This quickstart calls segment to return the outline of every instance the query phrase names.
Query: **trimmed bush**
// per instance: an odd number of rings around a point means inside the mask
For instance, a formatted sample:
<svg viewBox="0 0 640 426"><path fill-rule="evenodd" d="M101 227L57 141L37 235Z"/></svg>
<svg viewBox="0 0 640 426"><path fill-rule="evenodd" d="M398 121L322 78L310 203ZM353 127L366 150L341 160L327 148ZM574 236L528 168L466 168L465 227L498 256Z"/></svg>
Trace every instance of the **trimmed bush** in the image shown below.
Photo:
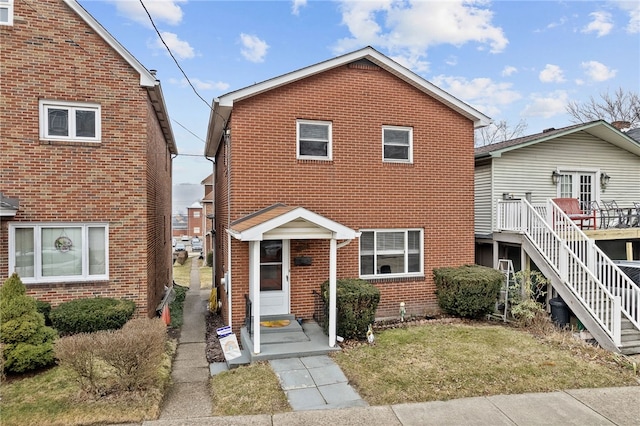
<svg viewBox="0 0 640 426"><path fill-rule="evenodd" d="M360 279L350 278L348 279L338 279L336 288L337 294L336 304L337 316L337 335L350 339L362 339L366 337L366 333L369 325L375 321L375 315L380 298L380 293L378 289L367 281ZM321 294L324 301L325 309L325 320L323 326L326 333L328 333L329 303L329 281L325 281L321 286Z"/></svg>
<svg viewBox="0 0 640 426"><path fill-rule="evenodd" d="M166 325L159 319L138 318L127 322L122 329L89 333L81 333L59 339L55 346L55 353L60 365L71 370L84 391L98 397L114 393L138 391L151 388L158 379L160 368L163 362L167 342Z"/></svg>
<svg viewBox="0 0 640 426"><path fill-rule="evenodd" d="M214 252L210 251L207 253L206 260L206 266L208 267L212 267L213 265L213 253Z"/></svg>
<svg viewBox="0 0 640 426"><path fill-rule="evenodd" d="M466 265L456 268L439 268L433 270L436 289L436 293L439 305L444 311L450 314L465 318L479 318L494 311L496 302L505 277L500 271L491 268L478 265Z"/></svg>
<svg viewBox="0 0 640 426"><path fill-rule="evenodd" d="M132 318L135 310L135 305L134 301L109 298L99 298L92 298L78 299L63 303L51 310L50 316L53 327L62 335L67 335L81 333L89 333L104 330L112 330L122 328L124 324Z"/></svg>
<svg viewBox="0 0 640 426"><path fill-rule="evenodd" d="M20 373L48 366L54 363L53 343L57 336L55 330L45 325L44 316L37 311L35 299L26 295L26 288L17 274L14 273L0 288L0 343L2 347L2 356L4 369L8 372Z"/></svg>

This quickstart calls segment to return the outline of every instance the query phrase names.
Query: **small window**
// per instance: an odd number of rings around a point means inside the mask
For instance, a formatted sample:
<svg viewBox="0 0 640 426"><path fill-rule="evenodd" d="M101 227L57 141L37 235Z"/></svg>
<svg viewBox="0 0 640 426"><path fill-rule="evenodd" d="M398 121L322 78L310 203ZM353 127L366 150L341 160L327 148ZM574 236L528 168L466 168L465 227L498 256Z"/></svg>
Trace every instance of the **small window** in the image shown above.
<svg viewBox="0 0 640 426"><path fill-rule="evenodd" d="M0 0L0 25L4 25L11 26L13 25L13 12L14 4L13 6L14 0Z"/></svg>
<svg viewBox="0 0 640 426"><path fill-rule="evenodd" d="M423 231L419 229L390 229L388 230L380 230L362 231L360 238L360 276L366 278L410 275L415 276L423 274L423 237Z"/></svg>
<svg viewBox="0 0 640 426"><path fill-rule="evenodd" d="M193 213L193 217L196 218L200 218L200 211L194 211Z"/></svg>
<svg viewBox="0 0 640 426"><path fill-rule="evenodd" d="M43 282L83 281L108 280L108 226L104 224L35 224L17 223L9 225L9 271L18 273L25 284Z"/></svg>
<svg viewBox="0 0 640 426"><path fill-rule="evenodd" d="M303 159L332 160L332 130L330 122L312 121L297 121L297 158Z"/></svg>
<svg viewBox="0 0 640 426"><path fill-rule="evenodd" d="M40 101L40 138L47 140L58 140L99 142L101 138L101 110L99 105L95 104L77 104L66 102Z"/></svg>
<svg viewBox="0 0 640 426"><path fill-rule="evenodd" d="M383 133L383 161L388 162L399 162L412 163L412 128L388 126L382 127Z"/></svg>

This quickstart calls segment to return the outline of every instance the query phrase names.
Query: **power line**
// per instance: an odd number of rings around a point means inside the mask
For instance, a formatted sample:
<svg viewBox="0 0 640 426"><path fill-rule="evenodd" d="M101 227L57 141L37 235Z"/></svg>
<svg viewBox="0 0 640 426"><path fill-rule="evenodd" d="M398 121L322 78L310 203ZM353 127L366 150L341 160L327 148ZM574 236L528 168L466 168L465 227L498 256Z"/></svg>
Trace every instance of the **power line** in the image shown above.
<svg viewBox="0 0 640 426"><path fill-rule="evenodd" d="M172 118L173 121L185 130L204 143L206 143L206 141L205 141L193 132L176 120Z"/></svg>
<svg viewBox="0 0 640 426"><path fill-rule="evenodd" d="M207 105L210 110L213 110L212 106L200 95L180 65L170 49L164 40L160 32L154 22L149 12L143 2L143 0L139 0L150 21L158 36L169 53L169 54L174 61L176 65L181 72L192 89L197 96Z"/></svg>

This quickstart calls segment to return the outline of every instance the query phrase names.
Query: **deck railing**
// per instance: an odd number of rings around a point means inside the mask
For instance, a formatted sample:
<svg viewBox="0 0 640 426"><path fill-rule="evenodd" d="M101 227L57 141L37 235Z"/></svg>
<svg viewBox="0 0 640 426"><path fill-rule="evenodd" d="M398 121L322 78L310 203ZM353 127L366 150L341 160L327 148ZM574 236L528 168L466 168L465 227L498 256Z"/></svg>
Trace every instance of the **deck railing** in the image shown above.
<svg viewBox="0 0 640 426"><path fill-rule="evenodd" d="M571 291L610 337L616 346L621 346L621 312L625 314L636 328L640 329L640 288L589 239L561 209L550 200L544 205L533 205L524 200L498 200L496 212L496 229L500 231L512 231L524 234L553 268Z"/></svg>

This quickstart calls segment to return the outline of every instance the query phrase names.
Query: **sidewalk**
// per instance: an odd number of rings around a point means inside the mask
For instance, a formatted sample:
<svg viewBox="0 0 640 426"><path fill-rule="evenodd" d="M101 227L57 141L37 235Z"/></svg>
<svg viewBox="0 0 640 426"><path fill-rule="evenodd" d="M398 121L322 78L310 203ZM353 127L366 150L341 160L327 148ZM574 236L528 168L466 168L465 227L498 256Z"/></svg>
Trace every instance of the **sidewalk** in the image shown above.
<svg viewBox="0 0 640 426"><path fill-rule="evenodd" d="M208 414L212 412L212 405L209 388L209 365L206 359L206 347L205 336L206 332L205 317L210 290L208 289L201 290L197 257L191 257L192 263L189 291L186 292L183 311L184 316L179 338L176 355L172 368L172 384L163 404L159 419L172 422L167 424L190 424L189 419L193 417L201 417L204 413Z"/></svg>
<svg viewBox="0 0 640 426"><path fill-rule="evenodd" d="M324 357L292 358L270 362L294 410L298 411L269 415L222 417L211 417L212 407L209 388L210 371L205 354L205 316L209 290L200 290L198 268L194 258L191 276L190 290L186 294L183 325L172 372L173 383L164 403L159 420L142 422L143 426L229 425L266 426L321 425L405 425L476 425L480 426L513 425L521 426L538 425L610 425L633 426L640 424L640 386L616 388L582 389L543 393L466 398L454 400L380 406L367 406L343 379L342 371L335 371L333 360L327 363ZM350 404L351 408L340 408Z"/></svg>

